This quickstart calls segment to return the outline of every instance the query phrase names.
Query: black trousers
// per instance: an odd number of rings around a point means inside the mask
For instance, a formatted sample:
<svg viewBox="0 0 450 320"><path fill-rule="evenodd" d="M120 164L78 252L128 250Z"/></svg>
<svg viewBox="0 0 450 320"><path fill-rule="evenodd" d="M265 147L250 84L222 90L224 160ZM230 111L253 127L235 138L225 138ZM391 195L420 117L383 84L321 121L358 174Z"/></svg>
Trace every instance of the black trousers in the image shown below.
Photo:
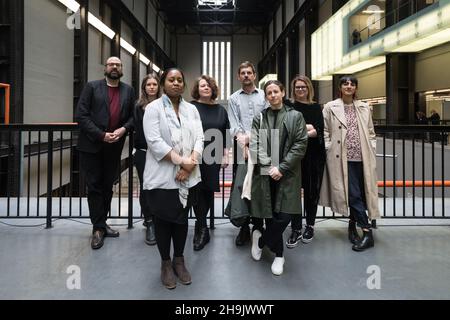
<svg viewBox="0 0 450 320"><path fill-rule="evenodd" d="M283 233L289 224L291 220L291 215L285 213L279 212L281 213L273 213L273 219L265 219L266 225L266 229L262 232L262 236L259 241L259 247L262 248L265 244L269 247L271 251L275 253L277 257L282 257L283 255L284 242L283 239Z"/></svg>
<svg viewBox="0 0 450 320"><path fill-rule="evenodd" d="M146 151L145 151L138 149L134 155L134 164L137 170L140 185L140 189L139 200L141 209L141 213L144 217L145 221L150 221L153 217L151 213L151 208L148 202L146 197L144 196L143 183L143 176L145 167L146 157Z"/></svg>
<svg viewBox="0 0 450 320"><path fill-rule="evenodd" d="M123 142L119 142L114 144L105 144L99 152L93 153L80 152L80 166L86 180L88 191L88 202L90 218L93 225L93 231L106 229L107 216L111 208L111 202L113 193L112 188L119 175L120 158L123 146Z"/></svg>
<svg viewBox="0 0 450 320"><path fill-rule="evenodd" d="M370 229L371 225L369 224L368 217L366 213L367 208L365 196L363 164L362 162L352 162L348 161L348 179L349 197L350 215L350 219L356 222L359 227L366 229Z"/></svg>
<svg viewBox="0 0 450 320"><path fill-rule="evenodd" d="M170 253L171 243L173 239L174 257L183 257L185 245L187 237L188 231L188 224L179 224L162 220L156 216L154 217L155 231L155 235L159 252L162 260L170 260Z"/></svg>
<svg viewBox="0 0 450 320"><path fill-rule="evenodd" d="M197 225L202 228L207 227L207 216L208 212L212 209L212 207L214 200L214 191L211 191L200 187L199 189L198 187L198 197L197 204L193 206L195 215L197 220Z"/></svg>
<svg viewBox="0 0 450 320"><path fill-rule="evenodd" d="M291 226L293 230L302 230L302 219L305 215L307 225L314 226L317 212L324 169L324 161L322 161L320 156L314 157L315 156L307 155L309 156L302 161L302 184L304 204L303 215L291 215Z"/></svg>

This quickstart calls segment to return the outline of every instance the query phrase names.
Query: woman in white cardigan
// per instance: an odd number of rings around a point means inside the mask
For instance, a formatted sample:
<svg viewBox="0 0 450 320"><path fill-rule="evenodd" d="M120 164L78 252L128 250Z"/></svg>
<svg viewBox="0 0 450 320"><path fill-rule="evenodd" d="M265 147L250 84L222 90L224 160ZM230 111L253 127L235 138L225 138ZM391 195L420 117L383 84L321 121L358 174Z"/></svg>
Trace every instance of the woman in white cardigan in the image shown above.
<svg viewBox="0 0 450 320"><path fill-rule="evenodd" d="M188 230L188 212L196 200L196 188L201 179L198 163L203 151L203 130L200 116L195 106L183 100L182 95L186 86L183 72L175 67L165 71L161 78L161 86L164 92L162 97L152 102L146 109L143 121L144 132L148 147L144 176L144 188L147 199L152 205L154 214L155 232L158 249L162 258L161 269L161 279L165 288L172 289L176 288L176 276L180 283L187 285L191 283L191 276L185 265L183 256ZM172 241L174 249L173 261L171 261L170 250Z"/></svg>

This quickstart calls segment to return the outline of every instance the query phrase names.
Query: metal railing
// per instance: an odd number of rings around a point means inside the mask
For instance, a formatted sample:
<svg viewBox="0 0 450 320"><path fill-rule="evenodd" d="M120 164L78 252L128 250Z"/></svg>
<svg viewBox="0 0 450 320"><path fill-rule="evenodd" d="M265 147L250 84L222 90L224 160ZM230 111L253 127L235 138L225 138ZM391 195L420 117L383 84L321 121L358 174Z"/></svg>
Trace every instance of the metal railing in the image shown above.
<svg viewBox="0 0 450 320"><path fill-rule="evenodd" d="M1 117L0 118L4 118L4 122L5 124L9 124L10 120L10 85L8 84L0 83L0 90L3 89L4 91L4 111L0 110Z"/></svg>
<svg viewBox="0 0 450 320"><path fill-rule="evenodd" d="M84 178L78 167L78 154L76 147L78 128L76 124L36 125L0 125L0 218L23 219L46 219L47 227L51 227L53 219L81 218L89 218ZM446 219L450 218L449 202L445 200L450 196L450 148L446 145L450 126L401 125L376 126L377 137L377 162L380 209L383 218L435 218ZM139 184L134 171L132 158L133 144L129 142L124 146L119 177L114 187L114 196L110 214L110 218L127 220L131 229L134 220L141 219L138 197L139 193ZM210 215L210 225L213 229L215 219L229 219L223 214L228 198L228 192L232 182L231 166L221 173L221 192L216 194L215 200L218 210L213 209ZM324 208L318 211L318 218L335 218L342 217ZM133 141L131 133L127 141ZM435 137L428 141L429 136Z"/></svg>

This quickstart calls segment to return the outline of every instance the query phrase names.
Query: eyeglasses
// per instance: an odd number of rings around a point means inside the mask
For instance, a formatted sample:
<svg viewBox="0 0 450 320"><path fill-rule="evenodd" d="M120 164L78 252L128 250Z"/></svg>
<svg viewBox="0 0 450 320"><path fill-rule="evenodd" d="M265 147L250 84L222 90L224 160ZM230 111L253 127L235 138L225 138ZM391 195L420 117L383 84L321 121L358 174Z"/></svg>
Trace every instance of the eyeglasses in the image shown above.
<svg viewBox="0 0 450 320"><path fill-rule="evenodd" d="M106 66L110 67L114 67L114 66L118 67L122 67L122 64L120 63L107 63Z"/></svg>
<svg viewBox="0 0 450 320"><path fill-rule="evenodd" d="M309 88L306 86L295 86L295 90L306 90Z"/></svg>

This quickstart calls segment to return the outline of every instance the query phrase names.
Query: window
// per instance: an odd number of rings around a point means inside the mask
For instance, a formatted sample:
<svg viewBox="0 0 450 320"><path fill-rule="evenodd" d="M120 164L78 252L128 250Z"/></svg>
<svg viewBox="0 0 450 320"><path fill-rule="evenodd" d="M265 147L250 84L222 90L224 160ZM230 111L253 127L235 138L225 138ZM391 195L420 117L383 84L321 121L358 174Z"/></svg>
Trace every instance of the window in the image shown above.
<svg viewBox="0 0 450 320"><path fill-rule="evenodd" d="M231 94L231 42L223 40L218 41L203 41L203 64L202 73L212 77L216 80L219 87L218 99L223 101L228 99Z"/></svg>

